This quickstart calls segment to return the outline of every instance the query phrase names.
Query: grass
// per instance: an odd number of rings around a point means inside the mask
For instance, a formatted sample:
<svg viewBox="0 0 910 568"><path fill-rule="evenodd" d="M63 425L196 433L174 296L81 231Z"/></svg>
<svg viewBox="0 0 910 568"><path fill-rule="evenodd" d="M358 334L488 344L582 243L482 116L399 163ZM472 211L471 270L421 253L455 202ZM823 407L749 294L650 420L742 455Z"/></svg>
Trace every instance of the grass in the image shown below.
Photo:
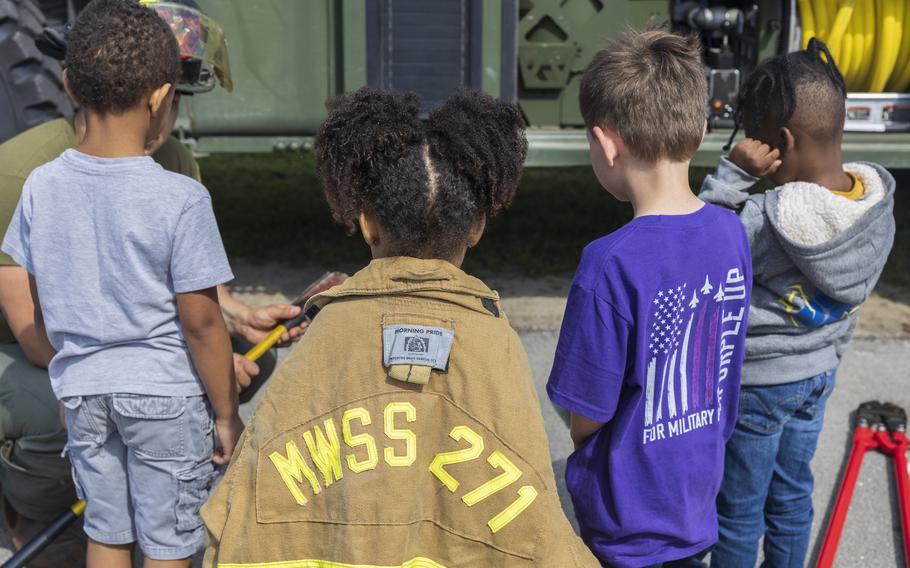
<svg viewBox="0 0 910 568"><path fill-rule="evenodd" d="M343 228L332 221L309 155L217 155L200 160L205 183L211 192L226 248L231 256L296 264L316 264L329 268L367 263L370 253L358 236L348 237ZM481 244L469 253L464 268L482 277L497 274L535 276L572 273L586 243L619 227L631 218L630 206L615 201L597 183L590 168L527 169L513 207L490 222ZM898 189L898 235L883 277L892 284L910 285L910 197ZM692 186L697 188L706 171L693 171Z"/></svg>

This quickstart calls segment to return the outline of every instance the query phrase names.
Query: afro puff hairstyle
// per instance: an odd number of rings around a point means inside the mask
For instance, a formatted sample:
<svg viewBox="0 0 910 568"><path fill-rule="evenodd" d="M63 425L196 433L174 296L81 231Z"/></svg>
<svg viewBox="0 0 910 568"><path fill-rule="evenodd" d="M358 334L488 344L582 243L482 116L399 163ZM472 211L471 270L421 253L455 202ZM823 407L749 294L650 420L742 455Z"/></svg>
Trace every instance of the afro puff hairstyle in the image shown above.
<svg viewBox="0 0 910 568"><path fill-rule="evenodd" d="M144 96L166 83L175 84L181 73L180 55L174 34L166 23L155 11L140 5L134 0L92 0L78 17L68 39L65 64L70 90L78 105L102 114L109 112L118 113L136 106Z"/></svg>
<svg viewBox="0 0 910 568"><path fill-rule="evenodd" d="M527 150L525 134L526 123L517 105L503 102L476 91L461 90L430 113L427 122L419 120L420 100L415 93L362 89L333 98L327 103L328 117L321 126L315 141L316 164L333 217L353 232L359 213L374 214L387 235L393 255L423 258L449 258L465 245L472 229L480 219L494 216L510 204L516 192Z"/></svg>

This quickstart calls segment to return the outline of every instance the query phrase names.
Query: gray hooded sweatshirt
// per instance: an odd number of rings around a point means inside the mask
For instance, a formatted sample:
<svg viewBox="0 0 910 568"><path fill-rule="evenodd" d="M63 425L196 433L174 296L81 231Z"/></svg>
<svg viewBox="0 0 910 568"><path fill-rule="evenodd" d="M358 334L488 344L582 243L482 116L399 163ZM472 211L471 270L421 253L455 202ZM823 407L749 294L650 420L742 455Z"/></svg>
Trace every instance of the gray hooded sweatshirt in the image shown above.
<svg viewBox="0 0 910 568"><path fill-rule="evenodd" d="M836 367L848 345L858 320L860 306L869 296L879 278L893 243L895 224L893 216L894 179L883 167L868 163L850 163L843 167L863 183L863 196L855 201L838 195L819 185L805 182L788 183L762 194L751 195L747 192L758 180L723 157L713 175L707 177L700 193L701 199L737 211L749 238L752 256L754 284L749 315L742 384L759 385L785 384L809 378Z"/></svg>

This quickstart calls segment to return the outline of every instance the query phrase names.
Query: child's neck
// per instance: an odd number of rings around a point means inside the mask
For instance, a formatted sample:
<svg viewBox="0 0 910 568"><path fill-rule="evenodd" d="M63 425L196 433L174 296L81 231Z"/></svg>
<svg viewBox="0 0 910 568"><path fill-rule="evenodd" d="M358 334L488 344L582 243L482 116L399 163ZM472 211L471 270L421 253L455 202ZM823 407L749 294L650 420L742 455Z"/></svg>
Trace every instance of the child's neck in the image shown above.
<svg viewBox="0 0 910 568"><path fill-rule="evenodd" d="M692 213L700 209L705 204L694 195L689 185L689 161L684 162L661 160L655 163L636 162L627 163L625 172L626 192L633 209L635 217L650 215L684 215Z"/></svg>
<svg viewBox="0 0 910 568"><path fill-rule="evenodd" d="M813 151L799 161L801 167L796 176L796 180L816 184L835 192L846 192L851 190L853 186L853 180L844 171L839 144L836 148L826 148Z"/></svg>
<svg viewBox="0 0 910 568"><path fill-rule="evenodd" d="M115 158L145 156L146 140L149 127L148 113L141 108L137 108L118 114L109 113L102 115L86 110L80 111L84 118L85 132L77 148L80 152L97 157L108 158Z"/></svg>

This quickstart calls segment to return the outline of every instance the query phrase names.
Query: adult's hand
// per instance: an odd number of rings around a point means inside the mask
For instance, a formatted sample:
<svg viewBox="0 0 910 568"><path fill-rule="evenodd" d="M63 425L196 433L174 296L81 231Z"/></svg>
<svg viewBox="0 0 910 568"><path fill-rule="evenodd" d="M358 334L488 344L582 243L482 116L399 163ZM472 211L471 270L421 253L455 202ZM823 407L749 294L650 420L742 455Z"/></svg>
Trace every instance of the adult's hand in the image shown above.
<svg viewBox="0 0 910 568"><path fill-rule="evenodd" d="M302 308L298 306L283 304L274 304L250 309L246 317L242 338L254 344L259 343L281 322L299 315ZM306 329L308 324L305 320L301 325L290 329L282 335L278 345L285 346L299 339Z"/></svg>
<svg viewBox="0 0 910 568"><path fill-rule="evenodd" d="M299 315L301 307L285 304L275 304L253 308L234 298L223 286L218 286L218 292L219 300L229 333L234 337L243 339L253 344L260 343L280 322ZM278 345L285 346L297 340L305 331L308 323L304 322L299 326L291 329L282 335Z"/></svg>

